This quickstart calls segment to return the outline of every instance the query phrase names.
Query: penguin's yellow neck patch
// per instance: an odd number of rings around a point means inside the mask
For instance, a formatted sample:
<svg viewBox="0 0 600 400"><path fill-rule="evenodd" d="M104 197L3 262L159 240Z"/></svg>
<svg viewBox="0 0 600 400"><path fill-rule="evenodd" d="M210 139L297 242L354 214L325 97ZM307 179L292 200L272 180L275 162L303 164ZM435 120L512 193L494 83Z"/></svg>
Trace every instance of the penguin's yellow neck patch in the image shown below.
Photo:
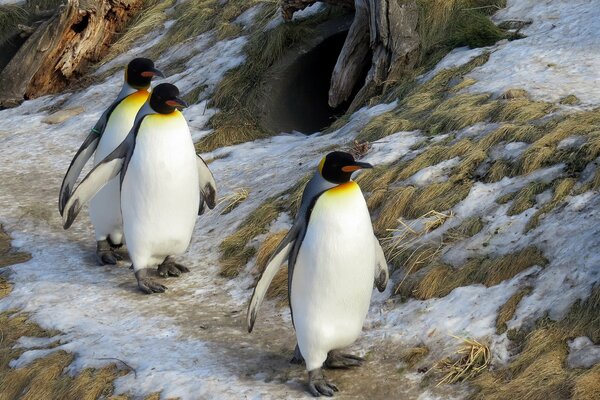
<svg viewBox="0 0 600 400"><path fill-rule="evenodd" d="M150 94L147 90L143 89L141 89L127 96L127 99L129 99L136 102L145 102Z"/></svg>
<svg viewBox="0 0 600 400"><path fill-rule="evenodd" d="M145 90L139 90L129 95L122 100L118 107L122 110L136 114L146 101L149 96L149 92Z"/></svg>
<svg viewBox="0 0 600 400"><path fill-rule="evenodd" d="M328 194L335 195L348 195L352 194L357 191L361 191L358 185L353 181L349 181L349 182L336 186L328 190L327 191Z"/></svg>
<svg viewBox="0 0 600 400"><path fill-rule="evenodd" d="M326 158L327 157L323 157L320 162L318 168L319 173L322 175L322 172Z"/></svg>

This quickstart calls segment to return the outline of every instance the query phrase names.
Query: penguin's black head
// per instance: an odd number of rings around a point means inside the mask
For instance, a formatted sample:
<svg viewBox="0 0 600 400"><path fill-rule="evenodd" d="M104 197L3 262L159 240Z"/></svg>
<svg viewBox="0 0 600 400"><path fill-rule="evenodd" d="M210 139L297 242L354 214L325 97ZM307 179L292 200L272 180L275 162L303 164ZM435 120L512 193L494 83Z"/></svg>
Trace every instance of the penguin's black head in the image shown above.
<svg viewBox="0 0 600 400"><path fill-rule="evenodd" d="M353 172L365 168L372 168L373 166L367 163L355 161L353 156L351 154L344 152L336 151L328 154L322 159L319 166L319 170L323 178L332 183L341 184L349 181Z"/></svg>
<svg viewBox="0 0 600 400"><path fill-rule="evenodd" d="M179 97L179 91L176 86L168 83L163 83L156 86L152 91L150 98L150 105L153 110L161 114L169 114L173 112L177 109L181 110L182 109L188 107L187 103Z"/></svg>
<svg viewBox="0 0 600 400"><path fill-rule="evenodd" d="M126 69L125 79L128 84L134 88L139 89L147 89L150 85L151 81L154 76L159 76L164 78L164 74L159 70L155 68L152 60L145 58L134 58L128 65Z"/></svg>

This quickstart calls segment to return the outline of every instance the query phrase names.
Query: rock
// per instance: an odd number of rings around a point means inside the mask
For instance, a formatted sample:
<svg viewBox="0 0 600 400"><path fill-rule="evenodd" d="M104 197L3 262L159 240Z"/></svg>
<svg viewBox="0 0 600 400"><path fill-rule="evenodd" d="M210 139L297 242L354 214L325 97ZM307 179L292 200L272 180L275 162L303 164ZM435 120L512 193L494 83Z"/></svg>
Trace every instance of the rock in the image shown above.
<svg viewBox="0 0 600 400"><path fill-rule="evenodd" d="M59 124L69 119L74 116L78 115L84 112L86 110L81 106L76 106L78 107L69 108L62 110L56 112L46 117L41 121L47 124Z"/></svg>

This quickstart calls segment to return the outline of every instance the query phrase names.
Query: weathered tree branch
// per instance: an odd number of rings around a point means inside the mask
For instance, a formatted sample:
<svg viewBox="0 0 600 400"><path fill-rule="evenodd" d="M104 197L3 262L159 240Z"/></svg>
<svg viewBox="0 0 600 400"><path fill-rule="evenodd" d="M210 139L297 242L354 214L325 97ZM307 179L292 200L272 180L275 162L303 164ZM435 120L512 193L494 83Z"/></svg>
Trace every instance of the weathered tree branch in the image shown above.
<svg viewBox="0 0 600 400"><path fill-rule="evenodd" d="M369 9L367 0L355 0L355 14L353 22L350 28L341 52L338 58L332 75L328 102L331 108L335 108L349 98L363 70L368 62L367 58L369 51Z"/></svg>
<svg viewBox="0 0 600 400"><path fill-rule="evenodd" d="M143 0L69 0L56 14L40 25L19 50L0 74L0 106L11 106L17 104L23 100L62 90L69 83L83 74L90 64L99 61L107 51L115 33L122 29L131 16L141 7Z"/></svg>

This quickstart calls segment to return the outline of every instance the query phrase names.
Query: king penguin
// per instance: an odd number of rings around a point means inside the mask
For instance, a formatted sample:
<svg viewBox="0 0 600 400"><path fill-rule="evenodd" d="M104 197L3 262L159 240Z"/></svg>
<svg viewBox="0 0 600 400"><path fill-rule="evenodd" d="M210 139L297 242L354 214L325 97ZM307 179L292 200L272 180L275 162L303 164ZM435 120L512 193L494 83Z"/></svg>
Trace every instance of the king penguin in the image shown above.
<svg viewBox="0 0 600 400"><path fill-rule="evenodd" d="M190 243L197 216L204 212L205 204L211 209L215 207L216 187L214 178L206 163L196 153L187 123L180 110L188 106L179 96L179 89L172 84L164 83L155 87L149 99L137 114L133 127L122 143L93 169L80 184L66 203L63 218L65 230L70 227L83 205L119 173L120 191L124 236L139 288L144 293L164 292L167 288L150 277L151 269L158 266L159 276L178 276L190 269L173 261L172 256L184 253Z"/></svg>
<svg viewBox="0 0 600 400"><path fill-rule="evenodd" d="M93 165L97 165L121 143L131 129L138 111L148 99L150 86L152 78L156 76L164 77L163 73L155 67L151 60L144 58L136 58L130 62L125 70L125 77L123 85L117 97L101 116L75 155L63 180L59 196L59 211L62 216L66 204L77 179L91 155L95 153ZM122 257L114 251L123 244L123 235L120 203L119 184L118 179L112 179L91 201L89 209L90 218L94 227L97 244L96 254L99 264L115 264Z"/></svg>
<svg viewBox="0 0 600 400"><path fill-rule="evenodd" d="M360 365L363 360L359 357L342 353L338 350L351 345L359 336L369 307L373 285L381 292L386 288L389 274L387 264L382 248L374 234L368 209L363 195L359 187L351 178L352 172L365 168L372 168L371 164L355 161L352 154L337 151L328 154L322 159L313 177L307 184L304 190L298 214L292 227L276 249L256 285L248 308L247 321L248 331L252 331L260 305L273 278L281 265L288 260L288 292L290 307L298 344L295 357L304 359L308 373L308 389L316 397L321 395L332 396L337 389L335 385L327 381L321 367L344 368Z"/></svg>

